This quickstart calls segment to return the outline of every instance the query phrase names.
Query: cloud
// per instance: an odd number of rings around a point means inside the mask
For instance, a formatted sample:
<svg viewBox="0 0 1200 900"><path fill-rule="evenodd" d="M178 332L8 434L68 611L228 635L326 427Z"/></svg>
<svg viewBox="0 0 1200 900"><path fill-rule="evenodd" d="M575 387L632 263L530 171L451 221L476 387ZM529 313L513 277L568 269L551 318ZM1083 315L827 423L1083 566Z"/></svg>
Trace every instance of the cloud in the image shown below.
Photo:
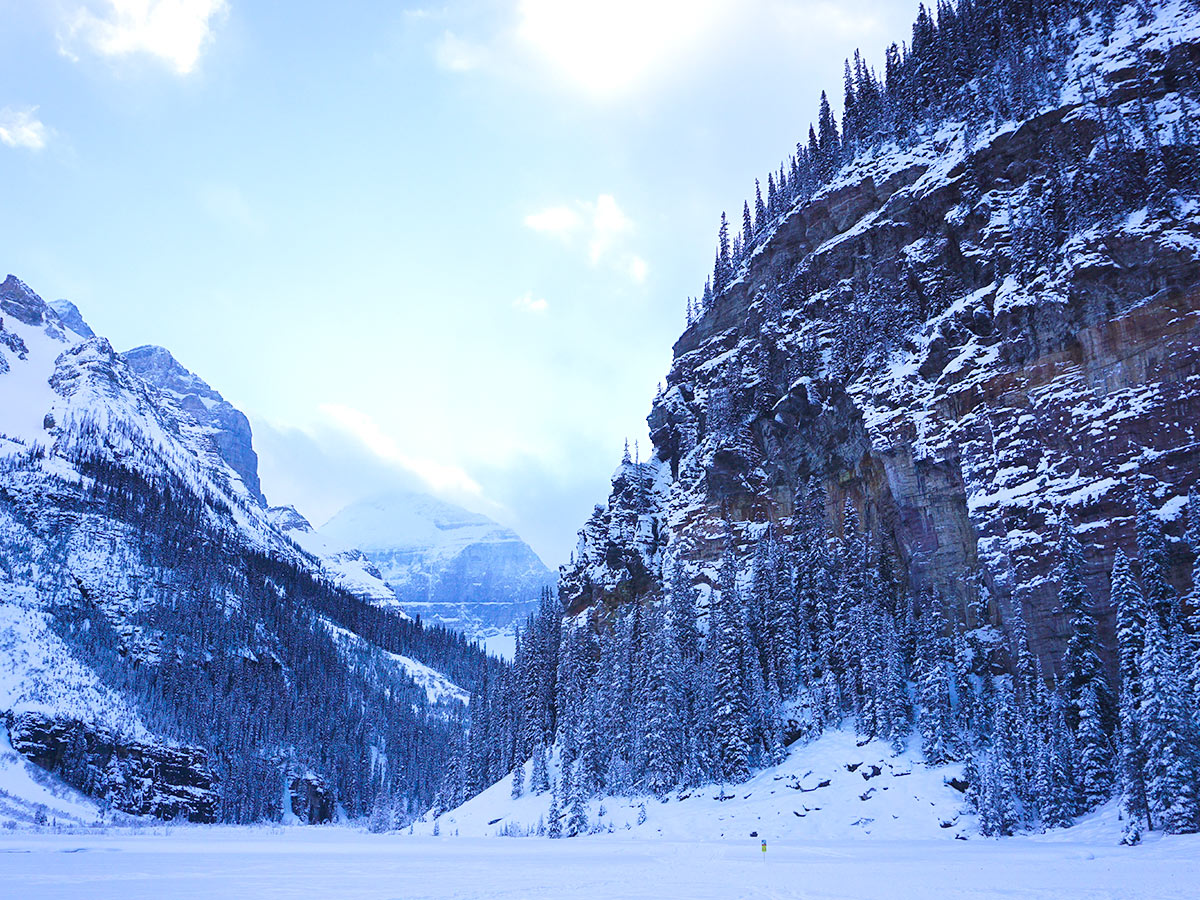
<svg viewBox="0 0 1200 900"><path fill-rule="evenodd" d="M179 75L187 75L195 69L204 48L211 41L214 26L228 11L227 0L93 0L90 5L80 7L67 16L60 38L60 50L71 59L78 59L76 48L82 45L103 56L119 58L141 55L147 55L165 63Z"/></svg>
<svg viewBox="0 0 1200 900"><path fill-rule="evenodd" d="M14 108L6 107L0 110L0 142L10 147L38 151L45 147L49 132L45 125L36 117L37 107Z"/></svg>
<svg viewBox="0 0 1200 900"><path fill-rule="evenodd" d="M589 244L589 257L593 265L598 264L610 251L615 244L634 229L633 223L620 208L613 196L608 194L598 196L596 203L591 205L592 219L592 234Z"/></svg>
<svg viewBox="0 0 1200 900"><path fill-rule="evenodd" d="M548 308L548 302L543 298L535 298L531 292L527 292L513 302L514 308L527 312L537 314L544 313Z"/></svg>
<svg viewBox="0 0 1200 900"><path fill-rule="evenodd" d="M583 221L582 216L575 210L566 206L555 206L525 216L524 221L525 225L535 231L562 237L566 237L580 227Z"/></svg>
<svg viewBox="0 0 1200 900"><path fill-rule="evenodd" d="M447 29L435 46L434 51L435 60L440 68L454 72L468 72L482 67L488 60L489 54L486 47L462 38Z"/></svg>
<svg viewBox="0 0 1200 900"><path fill-rule="evenodd" d="M475 495L483 494L480 485L466 472L458 466L410 455L366 413L348 406L337 404L323 404L320 408L333 424L350 433L379 458L409 471L418 477L435 492Z"/></svg>
<svg viewBox="0 0 1200 900"><path fill-rule="evenodd" d="M681 55L715 33L720 20L739 5L731 0L555 0L519 0L516 34L518 43L535 54L573 86L598 99L609 99L630 92L652 75L670 70Z"/></svg>
<svg viewBox="0 0 1200 900"><path fill-rule="evenodd" d="M629 238L636 230L634 222L621 208L612 194L601 194L593 201L576 201L572 204L549 207L524 216L524 224L532 230L557 238L570 245L575 245L580 237L589 263L594 267L604 264L623 273L636 283L644 283L648 270L647 263L639 256L629 251L625 246Z"/></svg>

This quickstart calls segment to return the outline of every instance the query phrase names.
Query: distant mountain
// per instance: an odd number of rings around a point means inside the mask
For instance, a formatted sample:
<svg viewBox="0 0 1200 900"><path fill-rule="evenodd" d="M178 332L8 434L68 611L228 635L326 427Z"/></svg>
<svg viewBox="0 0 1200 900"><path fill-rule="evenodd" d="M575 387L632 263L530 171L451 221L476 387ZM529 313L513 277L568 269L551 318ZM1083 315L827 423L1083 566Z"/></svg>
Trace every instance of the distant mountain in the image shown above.
<svg viewBox="0 0 1200 900"><path fill-rule="evenodd" d="M291 505L267 509L268 516L278 529L306 552L315 556L331 579L340 587L378 606L395 608L400 615L406 615L400 608L395 594L378 569L361 550L346 546L313 530L310 522Z"/></svg>
<svg viewBox="0 0 1200 900"><path fill-rule="evenodd" d="M360 548L378 569L408 612L461 631L475 639L486 640L508 632L512 625L534 609L543 588L555 586L556 576L515 532L482 515L422 493L398 491L363 500L342 510L320 529L320 534L346 545ZM498 650L504 649L492 640L488 645Z"/></svg>

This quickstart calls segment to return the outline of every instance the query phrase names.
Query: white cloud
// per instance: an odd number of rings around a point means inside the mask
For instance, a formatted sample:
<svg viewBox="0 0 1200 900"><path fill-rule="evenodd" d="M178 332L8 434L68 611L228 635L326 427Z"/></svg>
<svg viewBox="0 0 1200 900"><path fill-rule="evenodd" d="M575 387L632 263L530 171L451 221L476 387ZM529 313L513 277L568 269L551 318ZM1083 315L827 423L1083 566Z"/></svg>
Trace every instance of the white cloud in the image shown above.
<svg viewBox="0 0 1200 900"><path fill-rule="evenodd" d="M613 196L608 194L599 195L595 204L590 204L592 223L592 235L589 245L589 257L593 265L598 264L623 237L633 231L633 223L620 208Z"/></svg>
<svg viewBox="0 0 1200 900"><path fill-rule="evenodd" d="M44 148L48 137L48 128L36 117L37 107L16 108L6 107L0 111L0 142L10 147L27 149L36 151Z"/></svg>
<svg viewBox="0 0 1200 900"><path fill-rule="evenodd" d="M380 459L398 466L416 475L433 490L439 492L451 492L461 495L482 495L482 488L471 476L458 466L414 456L404 451L395 439L385 432L369 415L351 407L339 404L322 404L320 410L338 427L351 434Z"/></svg>
<svg viewBox="0 0 1200 900"><path fill-rule="evenodd" d="M514 300L513 305L516 309L531 313L540 314L545 312L548 308L548 302L543 298L535 298L531 292L527 292L523 295Z"/></svg>
<svg viewBox="0 0 1200 900"><path fill-rule="evenodd" d="M719 22L739 6L731 0L519 0L517 39L572 85L602 100L626 94L656 72L669 71L680 55L716 33Z"/></svg>
<svg viewBox="0 0 1200 900"><path fill-rule="evenodd" d="M462 38L447 30L435 46L434 57L439 67L452 72L465 72L477 69L486 63L489 55L486 47Z"/></svg>
<svg viewBox="0 0 1200 900"><path fill-rule="evenodd" d="M167 64L180 75L187 75L195 69L204 48L211 40L214 26L228 11L227 0L105 0L101 3L94 0L90 5L80 7L67 17L60 41L62 52L73 59L77 58L76 48L81 44L105 57L151 56Z"/></svg>
<svg viewBox="0 0 1200 900"><path fill-rule="evenodd" d="M565 237L574 232L582 223L582 217L577 211L567 206L552 207L527 215L524 219L525 225L535 231L561 237Z"/></svg>
<svg viewBox="0 0 1200 900"><path fill-rule="evenodd" d="M577 201L569 205L552 206L525 216L524 223L530 229L559 239L570 245L578 245L576 238L581 238L589 262L593 267L605 264L623 273L636 283L643 283L649 269L646 262L626 248L629 237L636 231L634 222L621 208L612 194L601 194L593 201Z"/></svg>

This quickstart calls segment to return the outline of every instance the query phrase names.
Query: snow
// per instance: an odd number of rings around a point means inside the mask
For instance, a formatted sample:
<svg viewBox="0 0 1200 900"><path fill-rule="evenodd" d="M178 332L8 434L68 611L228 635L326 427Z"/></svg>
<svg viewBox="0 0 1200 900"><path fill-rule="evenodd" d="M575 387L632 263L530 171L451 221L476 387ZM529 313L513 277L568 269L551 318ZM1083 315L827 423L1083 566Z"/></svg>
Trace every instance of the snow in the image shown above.
<svg viewBox="0 0 1200 900"><path fill-rule="evenodd" d="M380 573L361 551L312 530L310 524L292 506L268 510L268 515L278 529L301 549L317 559L335 585L375 605L390 608L404 618L410 618L400 607L394 592L383 579Z"/></svg>
<svg viewBox="0 0 1200 900"><path fill-rule="evenodd" d="M424 690L431 704L435 705L446 702L469 703L470 693L436 670L412 658L384 650L366 641L358 635L323 618L322 622L329 630L340 647L369 653L401 669L403 673Z"/></svg>
<svg viewBox="0 0 1200 900"><path fill-rule="evenodd" d="M18 336L23 341L28 352L24 360L6 346L0 347L0 351L8 362L9 370L0 374L0 433L19 439L29 445L38 442L44 445L52 440L43 427L44 418L56 401L62 400L50 386L49 380L54 371L56 358L69 346L69 342L53 335L48 327L29 326L12 316L0 316L4 322L4 329Z"/></svg>
<svg viewBox="0 0 1200 900"><path fill-rule="evenodd" d="M24 758L12 748L6 728L0 727L0 827L8 829L33 826L41 822L76 826L96 823L100 817L99 808L93 801L65 785ZM0 837L0 852L4 852L4 840Z"/></svg>
<svg viewBox="0 0 1200 900"><path fill-rule="evenodd" d="M747 838L752 831L769 840L802 838L808 840L855 840L875 838L946 840L979 833L973 816L961 813L962 795L945 781L960 774L959 766L926 767L917 752L893 756L886 744L874 740L861 747L852 731L830 731L806 746L794 747L782 765L764 770L742 785L713 785L672 793L664 803L652 796L598 798L589 803L589 824L612 825L615 832L677 841L700 837L712 840ZM550 793L510 799L511 775L437 820L440 832L476 837L498 836L503 829L531 832L548 813ZM415 824L417 832L432 833L432 819ZM647 810L645 824L637 825L643 804ZM553 778L559 772L556 759L550 769ZM526 763L526 786L530 781L530 763Z"/></svg>
<svg viewBox="0 0 1200 900"><path fill-rule="evenodd" d="M7 895L28 900L135 900L233 898L337 897L346 900L472 898L476 900L663 900L732 900L738 898L853 898L857 900L997 900L1016 897L1031 900L1193 900L1200 877L1200 840L1193 836L1153 840L1135 848L1117 847L1114 841L1013 839L999 841L931 842L912 839L869 842L770 840L765 855L757 839L643 841L627 837L514 840L367 834L343 828L206 828L173 826L121 833L0 835L0 879Z"/></svg>
<svg viewBox="0 0 1200 900"><path fill-rule="evenodd" d="M33 711L62 716L108 726L119 733L135 739L144 739L148 734L135 711L88 668L74 657L65 643L49 628L49 614L34 608L38 600L29 590L0 583L0 711L24 712Z"/></svg>
<svg viewBox="0 0 1200 900"><path fill-rule="evenodd" d="M352 505L341 511L319 529L320 533L333 538L343 545L357 547L365 551L409 551L437 559L451 559L471 544L518 539L514 533L484 516L418 492L398 491L377 496Z"/></svg>
<svg viewBox="0 0 1200 900"><path fill-rule="evenodd" d="M466 704L469 700L469 693L450 680L443 674L411 658L385 651L384 655L399 664L413 681L425 691L432 705L449 700Z"/></svg>
<svg viewBox="0 0 1200 900"><path fill-rule="evenodd" d="M515 658L516 646L516 636L513 629L496 629L480 634L477 639L485 651L489 654L511 662Z"/></svg>

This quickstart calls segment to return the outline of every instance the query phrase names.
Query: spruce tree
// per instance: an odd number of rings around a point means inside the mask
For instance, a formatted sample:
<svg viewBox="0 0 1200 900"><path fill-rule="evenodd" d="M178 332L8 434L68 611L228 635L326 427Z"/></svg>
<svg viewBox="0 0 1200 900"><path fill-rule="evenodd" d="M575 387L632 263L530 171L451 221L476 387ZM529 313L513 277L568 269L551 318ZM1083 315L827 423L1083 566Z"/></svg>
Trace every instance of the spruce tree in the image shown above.
<svg viewBox="0 0 1200 900"><path fill-rule="evenodd" d="M568 779L572 767L564 766L563 775L564 806L568 809L568 816L565 832L566 837L573 837L587 833L588 822L584 787L581 783L577 772Z"/></svg>
<svg viewBox="0 0 1200 900"><path fill-rule="evenodd" d="M931 605L924 610L920 620L920 639L918 643L917 687L919 699L919 725L922 738L922 751L927 763L937 765L945 763L955 758L957 746L951 697L951 683L948 641L943 634L945 623L939 609Z"/></svg>
<svg viewBox="0 0 1200 900"><path fill-rule="evenodd" d="M1148 828L1152 827L1146 796L1144 773L1145 763L1140 735L1140 700L1142 693L1140 666L1147 616L1146 604L1139 585L1134 578L1129 561L1119 548L1115 555L1111 581L1111 601L1116 611L1120 693L1118 739L1118 771L1122 795L1122 813L1129 842L1140 840L1140 822L1144 818Z"/></svg>
<svg viewBox="0 0 1200 900"><path fill-rule="evenodd" d="M1160 624L1169 635L1177 623L1177 597L1167 578L1168 567L1167 548L1161 522L1145 490L1139 485L1136 495L1136 526L1142 586L1149 609L1157 614Z"/></svg>
<svg viewBox="0 0 1200 900"><path fill-rule="evenodd" d="M524 794L524 764L519 764L512 772L512 787L510 795L510 799L518 799Z"/></svg>
<svg viewBox="0 0 1200 900"><path fill-rule="evenodd" d="M1139 722L1144 756L1147 800L1155 824L1166 833L1190 832L1200 827L1200 768L1198 764L1195 725L1183 706L1183 681L1175 650L1156 615L1151 615L1146 627L1145 642L1140 661L1142 692Z"/></svg>
<svg viewBox="0 0 1200 900"><path fill-rule="evenodd" d="M530 789L535 793L540 794L544 793L550 789L547 759L547 752L544 746L539 743L534 749L533 753L532 770L530 782Z"/></svg>
<svg viewBox="0 0 1200 900"><path fill-rule="evenodd" d="M716 607L716 617L710 632L710 641L715 641L714 690L713 722L717 741L716 751L722 780L736 782L744 780L749 775L748 702L744 668L745 648L745 629L736 586L736 566L732 552L727 551L719 579L719 595Z"/></svg>
<svg viewBox="0 0 1200 900"><path fill-rule="evenodd" d="M1054 572L1059 585L1058 593L1059 607L1068 619L1069 633L1067 648L1063 660L1064 687L1067 706L1068 722L1076 731L1077 741L1080 737L1078 730L1083 703L1086 688L1094 693L1100 731L1089 730L1087 737L1093 739L1109 731L1115 719L1115 707L1100 656L1096 621L1092 609L1092 599L1083 579L1083 551L1069 523L1064 519L1060 527L1059 562ZM1098 763L1106 749L1098 745L1084 751L1088 758Z"/></svg>

